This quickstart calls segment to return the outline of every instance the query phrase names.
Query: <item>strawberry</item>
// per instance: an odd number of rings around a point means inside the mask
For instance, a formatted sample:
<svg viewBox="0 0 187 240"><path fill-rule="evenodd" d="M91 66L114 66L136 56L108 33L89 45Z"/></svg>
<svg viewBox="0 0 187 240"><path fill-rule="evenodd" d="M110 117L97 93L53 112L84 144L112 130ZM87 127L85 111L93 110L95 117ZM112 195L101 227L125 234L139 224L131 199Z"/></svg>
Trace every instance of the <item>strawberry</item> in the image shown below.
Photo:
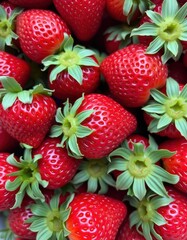
<svg viewBox="0 0 187 240"><path fill-rule="evenodd" d="M4 51L6 46L13 47L13 40L15 40L19 37L18 36L15 32L15 20L16 20L18 15L22 12L22 9L18 8L15 8L13 5L7 6L9 4L5 4L4 3L0 4L0 43L0 51L2 50Z"/></svg>
<svg viewBox="0 0 187 240"><path fill-rule="evenodd" d="M15 151L18 146L19 142L15 139L10 136L6 131L6 130L2 128L1 123L0 125L0 152L11 152Z"/></svg>
<svg viewBox="0 0 187 240"><path fill-rule="evenodd" d="M130 24L130 22L135 20L143 14L144 14L145 10L146 10L151 6L151 2L148 0L141 0L137 1L127 0L106 0L106 3L107 9L111 17L119 21L126 22L129 24Z"/></svg>
<svg viewBox="0 0 187 240"><path fill-rule="evenodd" d="M177 188L180 190L185 193L187 193L187 178L186 174L187 170L187 140L183 139L175 139L173 140L167 140L162 142L159 147L162 148L168 149L169 151L173 151L177 152L173 156L165 158L162 159L164 168L169 172L172 174L178 174L180 178L178 183L173 186Z"/></svg>
<svg viewBox="0 0 187 240"><path fill-rule="evenodd" d="M29 0L30 1L26 0L8 0L12 3L18 6L25 8L43 8L41 9L49 7L52 3L52 0L37 0L33 1Z"/></svg>
<svg viewBox="0 0 187 240"><path fill-rule="evenodd" d="M9 153L1 152L0 155L0 196L1 194L0 203L0 211L7 210L12 207L14 203L15 195L17 192L16 190L11 192L7 191L5 187L8 180L10 181L14 181L16 177L8 175L14 171L17 171L17 167L11 165L6 161L7 159L10 155ZM17 158L16 155L15 158Z"/></svg>
<svg viewBox="0 0 187 240"><path fill-rule="evenodd" d="M40 174L42 179L48 182L47 188L50 189L56 189L62 187L66 184L72 179L76 172L81 162L79 160L69 156L66 149L59 146L61 139L59 138L46 138L40 145L38 148L33 150L33 155L37 155L38 154L42 156L40 160L38 162L38 170Z"/></svg>
<svg viewBox="0 0 187 240"><path fill-rule="evenodd" d="M48 83L50 89L54 90L53 95L59 99L66 101L68 97L71 102L82 96L83 93L87 94L95 91L99 85L100 75L99 66L97 61L94 55L95 55L94 51L87 49L84 47L79 45L73 46L74 41L73 38L66 35L62 45L60 49L59 54L49 56L41 62L45 65L44 70L50 66L49 79L49 85Z"/></svg>
<svg viewBox="0 0 187 240"><path fill-rule="evenodd" d="M127 210L125 204L118 200L102 195L95 194L91 193L83 193L75 196L75 197L70 204L71 211L68 220L67 218L66 226L70 233L68 237L72 240L92 239L97 240L111 240L115 239L118 229L126 215Z"/></svg>
<svg viewBox="0 0 187 240"><path fill-rule="evenodd" d="M178 182L179 178L177 175L170 174L157 164L156 163L162 158L171 156L175 153L169 151L165 149L159 149L156 143L152 137L149 137L149 146L147 147L141 142L131 142L130 147L127 140L123 143L121 147L116 149L109 154L108 158L110 162L108 169L109 173L117 170L121 172L117 174L116 184L116 188L122 190L128 190L127 195L134 196L141 200L145 197L148 189L150 189L158 195L163 196L167 196L166 190L162 182L166 182L174 184Z"/></svg>
<svg viewBox="0 0 187 240"><path fill-rule="evenodd" d="M28 63L26 61L19 58L15 56L4 51L0 51L0 76L6 76L14 78L23 88L27 82L28 82L30 74L30 67ZM3 87L1 83L0 84L0 88L2 88Z"/></svg>
<svg viewBox="0 0 187 240"><path fill-rule="evenodd" d="M131 35L142 36L153 36L153 40L146 49L146 53L150 54L154 54L162 49L163 51L162 60L164 64L171 58L177 61L180 57L183 51L186 47L187 43L186 30L187 32L186 19L187 15L186 11L187 7L187 2L181 8L176 0L164 0L162 4L161 11L159 13L153 10L147 10L146 15L150 18L151 22L146 22L138 28L133 29ZM170 7L172 3L172 8Z"/></svg>
<svg viewBox="0 0 187 240"><path fill-rule="evenodd" d="M16 23L16 32L19 37L19 41L23 52L32 60L39 63L46 57L55 53L59 49L64 38L64 34L70 34L69 30L64 21L55 13L49 10L37 9L32 9L22 12L18 17Z"/></svg>
<svg viewBox="0 0 187 240"><path fill-rule="evenodd" d="M156 89L151 89L151 96L154 98L142 108L147 114L151 116L151 122L148 117L147 121L149 123L148 130L152 133L156 133L162 136L166 136L172 138L185 137L187 140L187 93L186 95L187 84L185 85L180 84L172 78L168 78L166 84L166 88L161 89L160 91Z"/></svg>
<svg viewBox="0 0 187 240"><path fill-rule="evenodd" d="M160 197L155 195L150 192L146 196L143 200L139 201L135 198L130 197L128 198L129 202L135 209L130 215L130 227L135 226L138 232L146 238L144 239L159 239L170 240L187 239L187 197L176 190L171 186L167 186L167 191L169 196L168 198L164 197Z"/></svg>
<svg viewBox="0 0 187 240"><path fill-rule="evenodd" d="M179 83L186 84L187 82L186 76L187 74L187 69L183 61L184 58L176 62L174 61L169 63L171 64L168 64L168 76L174 79Z"/></svg>
<svg viewBox="0 0 187 240"><path fill-rule="evenodd" d="M26 90L23 91L20 85L13 78L5 77L0 77L4 88L1 94L2 100L0 104L0 121L2 126L9 134L20 142L29 145L33 147L38 147L45 137L49 130L53 122L56 111L56 104L54 100L49 96L52 93L47 89L43 88L41 84L36 86L32 89Z"/></svg>
<svg viewBox="0 0 187 240"><path fill-rule="evenodd" d="M54 125L51 129L51 137L55 137L62 136L61 146L63 147L64 143L68 149L69 153L76 157L80 158L84 157L93 159L102 158L106 156L114 149L129 135L136 129L136 118L130 112L125 109L119 104L110 98L101 94L89 94L76 100L73 106L67 101L63 109L58 107L56 118L57 125Z"/></svg>
<svg viewBox="0 0 187 240"><path fill-rule="evenodd" d="M53 2L57 10L68 25L72 31L73 33L79 41L87 41L93 38L98 30L100 26L105 6L105 0L91 0L93 1L85 0L70 1L66 0L53 0Z"/></svg>
<svg viewBox="0 0 187 240"><path fill-rule="evenodd" d="M165 84L167 76L167 66L162 63L161 58L159 54L153 54L151 55L145 54L146 46L139 44L131 44L126 47L120 50L119 50L105 58L101 64L101 71L110 89L111 95L124 106L131 107L138 107L142 106L146 103L150 96L150 90L153 88L161 88Z"/></svg>

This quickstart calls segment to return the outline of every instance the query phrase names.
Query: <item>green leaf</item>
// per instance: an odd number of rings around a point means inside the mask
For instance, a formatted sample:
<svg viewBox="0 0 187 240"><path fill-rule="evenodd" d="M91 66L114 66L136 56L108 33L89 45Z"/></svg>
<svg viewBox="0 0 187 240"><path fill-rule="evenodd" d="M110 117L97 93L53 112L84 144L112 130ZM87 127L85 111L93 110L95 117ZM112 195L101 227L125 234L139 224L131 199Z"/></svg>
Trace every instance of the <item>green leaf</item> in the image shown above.
<svg viewBox="0 0 187 240"><path fill-rule="evenodd" d="M0 80L4 88L8 91L14 93L18 93L18 92L22 91L22 88L20 84L13 78L12 77L0 76Z"/></svg>
<svg viewBox="0 0 187 240"><path fill-rule="evenodd" d="M176 19L176 20L180 22L178 23L182 23L183 21L183 19L184 21L187 15L187 3L186 3L177 11L176 12L174 19Z"/></svg>
<svg viewBox="0 0 187 240"><path fill-rule="evenodd" d="M156 175L162 178L162 181L172 184L176 184L179 180L179 176L177 175L171 174L169 173L161 167L157 166L155 166L154 173L156 178Z"/></svg>
<svg viewBox="0 0 187 240"><path fill-rule="evenodd" d="M0 20L2 21L7 19L7 14L5 10L1 5L0 8Z"/></svg>
<svg viewBox="0 0 187 240"><path fill-rule="evenodd" d="M70 51L74 50L73 49L74 40L73 39L71 36L65 36L64 39L64 50L65 52Z"/></svg>
<svg viewBox="0 0 187 240"><path fill-rule="evenodd" d="M178 38L180 41L187 41L187 31L186 30L185 31L181 32L181 35L179 36L179 38ZM186 21L187 22L187 21ZM187 24L187 23L186 24Z"/></svg>
<svg viewBox="0 0 187 240"><path fill-rule="evenodd" d="M17 93L10 93L12 92L5 94L4 98L3 96L2 105L4 110L5 110L12 106L15 102L17 98Z"/></svg>
<svg viewBox="0 0 187 240"><path fill-rule="evenodd" d="M151 89L151 95L155 100L156 101L162 104L164 104L168 99L168 97L164 94L158 90L156 89Z"/></svg>
<svg viewBox="0 0 187 240"><path fill-rule="evenodd" d="M16 177L14 181L7 180L5 184L5 189L9 191L15 191L17 188L18 190L18 188L22 183L22 179L21 181L20 177Z"/></svg>
<svg viewBox="0 0 187 240"><path fill-rule="evenodd" d="M169 197L163 197L158 196L154 197L152 200L151 198L152 207L155 209L157 209L163 206L167 206L168 205L172 202L173 202L173 199Z"/></svg>
<svg viewBox="0 0 187 240"><path fill-rule="evenodd" d="M136 197L140 200L142 200L146 194L146 190L145 183L144 179L140 179L134 178L133 188L133 192Z"/></svg>
<svg viewBox="0 0 187 240"><path fill-rule="evenodd" d="M81 125L77 127L77 129L76 134L77 138L83 138L90 135L90 134L94 131L89 128Z"/></svg>
<svg viewBox="0 0 187 240"><path fill-rule="evenodd" d="M47 203L43 202L45 203L39 204L32 204L30 207L33 214L33 215L41 217L46 217L48 212L49 212L50 209Z"/></svg>
<svg viewBox="0 0 187 240"><path fill-rule="evenodd" d="M169 77L166 82L166 92L169 98L173 98L178 97L180 92L179 90L179 86L178 82L173 79L170 77Z"/></svg>
<svg viewBox="0 0 187 240"><path fill-rule="evenodd" d="M152 221L158 226L160 226L166 224L167 222L162 215L155 211L153 217L152 216Z"/></svg>
<svg viewBox="0 0 187 240"><path fill-rule="evenodd" d="M46 239L45 240L51 239L51 237L53 233L47 228L44 228L38 232L36 238L36 240Z"/></svg>
<svg viewBox="0 0 187 240"><path fill-rule="evenodd" d="M158 130L161 129L166 128L171 122L172 124L173 119L166 113L163 115L162 115L158 122L157 126Z"/></svg>
<svg viewBox="0 0 187 240"><path fill-rule="evenodd" d="M80 59L79 64L82 66L88 66L99 67L98 63L95 63L97 62L93 59L89 57L87 57L83 59Z"/></svg>
<svg viewBox="0 0 187 240"><path fill-rule="evenodd" d="M133 6L133 1L131 0L125 0L123 6L123 12L124 16L128 16Z"/></svg>
<svg viewBox="0 0 187 240"><path fill-rule="evenodd" d="M117 158L113 159L114 160L110 162L108 166L108 173L109 173L115 170L123 171L127 170L127 161L124 161L124 159L115 159Z"/></svg>
<svg viewBox="0 0 187 240"><path fill-rule="evenodd" d="M180 93L180 97L187 100L187 84L185 84L185 85Z"/></svg>
<svg viewBox="0 0 187 240"><path fill-rule="evenodd" d="M175 126L177 129L186 140L187 138L187 120L184 118L179 118L181 119L176 119L175 122Z"/></svg>
<svg viewBox="0 0 187 240"><path fill-rule="evenodd" d="M138 156L142 156L144 154L145 146L141 143L134 143L133 146L134 146L134 150L133 151L134 155Z"/></svg>
<svg viewBox="0 0 187 240"><path fill-rule="evenodd" d="M171 0L164 0L162 4L161 14L163 18L173 18L176 14L179 9L179 6L177 1L176 0L172 0L172 2L171 4Z"/></svg>
<svg viewBox="0 0 187 240"><path fill-rule="evenodd" d="M163 64L167 64L166 63L169 59L174 57L174 54L173 56L172 52L169 51L167 47L167 42L165 42L164 49L164 53L161 58L163 63Z"/></svg>
<svg viewBox="0 0 187 240"><path fill-rule="evenodd" d="M58 137L62 135L63 133L62 126L60 125L53 125L51 128L50 133L50 137Z"/></svg>
<svg viewBox="0 0 187 240"><path fill-rule="evenodd" d="M129 187L133 184L134 178L130 175L129 171L126 171L122 173L117 177L116 184L116 188L121 190L125 190L131 188Z"/></svg>
<svg viewBox="0 0 187 240"><path fill-rule="evenodd" d="M163 20L162 16L158 13L151 10L147 10L146 13L146 14L152 21L154 23L157 25L159 25Z"/></svg>
<svg viewBox="0 0 187 240"><path fill-rule="evenodd" d="M159 149L161 150L158 150L150 152L151 153L147 156L151 159L152 163L155 163L162 158L166 157L170 157L174 155L174 152L170 152L170 151L163 149Z"/></svg>
<svg viewBox="0 0 187 240"><path fill-rule="evenodd" d="M165 113L165 109L163 105L157 103L153 103L153 104L148 105L142 108L142 110L143 110L148 113L154 113L161 114Z"/></svg>
<svg viewBox="0 0 187 240"><path fill-rule="evenodd" d="M150 176L145 179L146 183L151 190L157 194L161 196L166 196L166 197L168 196L164 186L162 182L157 179L155 179L152 175L148 175Z"/></svg>
<svg viewBox="0 0 187 240"><path fill-rule="evenodd" d="M24 90L26 91L22 91L17 94L18 98L22 103L27 104L31 104L33 99L33 96L31 91Z"/></svg>
<svg viewBox="0 0 187 240"><path fill-rule="evenodd" d="M143 235L144 237L145 235L145 239L148 240L152 240L150 229L150 227L149 222L144 222L146 221L142 222L141 227L142 227Z"/></svg>
<svg viewBox="0 0 187 240"><path fill-rule="evenodd" d="M159 52L159 51L163 46L165 42L166 41L162 40L158 35L149 45L147 49L146 48L146 53L149 54L154 54L158 52Z"/></svg>
<svg viewBox="0 0 187 240"><path fill-rule="evenodd" d="M89 49L79 49L78 54L79 52L79 55L81 58L82 59L86 57L92 56L95 55L95 52Z"/></svg>
<svg viewBox="0 0 187 240"><path fill-rule="evenodd" d="M83 74L82 70L80 66L77 65L75 66L68 67L68 72L70 76L74 79L81 85L82 85L83 79Z"/></svg>
<svg viewBox="0 0 187 240"><path fill-rule="evenodd" d="M93 177L90 177L88 180L88 185L87 192L90 192L95 193L97 191L98 185L98 179Z"/></svg>
<svg viewBox="0 0 187 240"><path fill-rule="evenodd" d="M69 137L68 140L68 146L70 150L74 155L75 153L75 156L80 157L82 157L83 156L81 152L80 151L77 141L77 139L76 135L73 135Z"/></svg>
<svg viewBox="0 0 187 240"><path fill-rule="evenodd" d="M78 109L81 105L84 99L84 95L81 96L83 97L78 98L74 103L71 108L69 113L73 115L75 115L76 114Z"/></svg>
<svg viewBox="0 0 187 240"><path fill-rule="evenodd" d="M71 182L74 184L78 184L86 182L89 178L89 176L87 172L88 171L82 170L84 171L81 171L76 174Z"/></svg>
<svg viewBox="0 0 187 240"><path fill-rule="evenodd" d="M67 69L67 67L63 65L58 65L58 66L53 68L51 72L50 71L49 79L51 83L57 79L57 75L61 73L66 69Z"/></svg>
<svg viewBox="0 0 187 240"><path fill-rule="evenodd" d="M39 232L41 229L46 228L46 219L41 217L33 221L29 227L29 229L33 232Z"/></svg>
<svg viewBox="0 0 187 240"><path fill-rule="evenodd" d="M168 49L172 54L173 55L176 57L178 54L178 52L179 46L177 41L170 41L167 43L167 47Z"/></svg>
<svg viewBox="0 0 187 240"><path fill-rule="evenodd" d="M77 114L76 117L78 123L80 124L81 123L86 119L91 116L92 113L94 113L94 110L87 110L83 111Z"/></svg>
<svg viewBox="0 0 187 240"><path fill-rule="evenodd" d="M139 28L134 28L131 33L131 37L136 35L141 36L157 36L158 32L158 30L155 24L151 23L146 23L142 24Z"/></svg>

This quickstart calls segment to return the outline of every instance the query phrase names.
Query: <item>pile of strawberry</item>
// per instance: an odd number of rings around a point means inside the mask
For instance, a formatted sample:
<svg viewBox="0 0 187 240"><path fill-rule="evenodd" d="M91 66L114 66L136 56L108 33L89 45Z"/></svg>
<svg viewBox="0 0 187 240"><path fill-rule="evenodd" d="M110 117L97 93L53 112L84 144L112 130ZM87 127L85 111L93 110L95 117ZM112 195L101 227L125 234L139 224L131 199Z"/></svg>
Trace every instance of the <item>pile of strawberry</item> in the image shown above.
<svg viewBox="0 0 187 240"><path fill-rule="evenodd" d="M0 230L1 239L8 240L28 239L47 240L187 240L187 0L181 0L52 0L10 0L0 2L0 205L1 217L5 218L4 228Z"/></svg>

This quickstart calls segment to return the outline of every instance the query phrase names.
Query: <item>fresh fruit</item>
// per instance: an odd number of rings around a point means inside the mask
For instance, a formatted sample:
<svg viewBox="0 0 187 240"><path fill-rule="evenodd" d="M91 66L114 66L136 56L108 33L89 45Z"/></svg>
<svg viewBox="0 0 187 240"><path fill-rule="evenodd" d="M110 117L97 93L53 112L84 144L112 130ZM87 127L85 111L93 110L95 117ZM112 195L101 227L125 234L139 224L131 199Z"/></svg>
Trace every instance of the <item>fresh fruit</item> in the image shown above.
<svg viewBox="0 0 187 240"><path fill-rule="evenodd" d="M145 117L145 119L148 124L148 131L158 134L162 136L166 136L169 138L179 138L183 137L187 139L187 90L187 85L178 84L174 79L168 77L166 84L166 88L161 89L160 91L156 89L152 89L151 92L152 99L142 108L151 118Z"/></svg>
<svg viewBox="0 0 187 240"><path fill-rule="evenodd" d="M169 172L172 174L176 174L179 175L179 179L178 183L173 186L177 188L180 190L185 193L187 193L187 178L186 174L187 170L187 140L183 139L174 139L172 140L166 140L162 142L159 146L161 148L167 149L170 151L174 151L176 152L173 156L165 158L162 159L164 168Z"/></svg>
<svg viewBox="0 0 187 240"><path fill-rule="evenodd" d="M144 105L148 100L150 96L150 90L153 88L159 88L163 87L166 81L167 75L167 65L162 64L160 54L153 54L151 55L145 54L146 46L139 44L131 44L126 47L117 51L105 58L101 64L101 71L104 76L106 81L109 86L110 91L112 96L124 106L129 107L140 107Z"/></svg>
<svg viewBox="0 0 187 240"><path fill-rule="evenodd" d="M31 72L29 64L24 60L17 57L4 51L0 51L0 76L6 76L14 78L23 88L25 86L29 79L30 73ZM0 84L0 88L2 88L3 87L1 81Z"/></svg>
<svg viewBox="0 0 187 240"><path fill-rule="evenodd" d="M62 0L53 0L53 2L57 10L58 11L73 33L79 41L87 41L93 38L100 26L104 12L105 4L105 0L91 0L93 1L85 0L78 0L74 1Z"/></svg>
<svg viewBox="0 0 187 240"><path fill-rule="evenodd" d="M126 216L127 210L125 204L118 200L101 195L90 193L83 193L76 196L70 204L71 211L66 223L66 228L70 231L69 238L71 240L93 239L96 240L111 240L115 239L119 227Z"/></svg>
<svg viewBox="0 0 187 240"><path fill-rule="evenodd" d="M47 188L50 189L56 189L65 186L74 176L81 162L81 161L72 157L68 155L66 148L62 148L61 146L57 146L60 144L61 140L60 138L46 138L40 145L38 148L33 150L33 155L37 155L37 154L41 155L41 159L38 162L38 170L40 174L42 179L48 182Z"/></svg>
<svg viewBox="0 0 187 240"><path fill-rule="evenodd" d="M55 53L60 47L64 38L64 34L71 34L65 22L55 13L53 11L40 9L31 9L23 12L17 17L16 24L16 32L19 37L19 40L22 51L32 60L39 63L46 57Z"/></svg>
<svg viewBox="0 0 187 240"><path fill-rule="evenodd" d="M66 35L63 42L59 52L57 55L53 55L49 56L41 61L44 65L44 71L50 66L49 76L49 80L48 82L49 88L53 90L53 95L57 98L66 101L68 97L71 103L78 98L82 96L83 92L85 94L95 92L99 84L100 76L100 71L99 66L97 60L94 55L95 55L94 51L85 48L85 47L78 45L73 46L74 41L73 38Z"/></svg>
<svg viewBox="0 0 187 240"><path fill-rule="evenodd" d="M67 101L63 109L58 107L56 118L57 125L52 126L51 131L51 137L57 137L62 135L62 139L61 144L62 147L66 146L70 154L81 159L84 155L85 158L96 159L105 157L121 143L125 138L136 130L136 118L130 112L125 109L119 104L109 97L105 96L101 94L88 94L76 100L73 106Z"/></svg>
<svg viewBox="0 0 187 240"><path fill-rule="evenodd" d="M51 3L52 5L52 0L37 0L33 1L29 0L30 1L26 0L8 0L12 3L18 6L25 8L38 8L36 9L41 8L46 8L50 6Z"/></svg>

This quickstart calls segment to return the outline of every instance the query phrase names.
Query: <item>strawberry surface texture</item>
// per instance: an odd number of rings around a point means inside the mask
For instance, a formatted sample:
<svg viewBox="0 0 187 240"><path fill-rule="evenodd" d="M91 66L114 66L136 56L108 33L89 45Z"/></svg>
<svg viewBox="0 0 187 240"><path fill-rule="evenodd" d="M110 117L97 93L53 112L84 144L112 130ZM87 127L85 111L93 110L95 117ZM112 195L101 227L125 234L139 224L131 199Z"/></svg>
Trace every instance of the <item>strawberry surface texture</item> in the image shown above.
<svg viewBox="0 0 187 240"><path fill-rule="evenodd" d="M0 0L0 239L7 240L181 240L187 240L187 0L181 0L7 0Z"/></svg>

